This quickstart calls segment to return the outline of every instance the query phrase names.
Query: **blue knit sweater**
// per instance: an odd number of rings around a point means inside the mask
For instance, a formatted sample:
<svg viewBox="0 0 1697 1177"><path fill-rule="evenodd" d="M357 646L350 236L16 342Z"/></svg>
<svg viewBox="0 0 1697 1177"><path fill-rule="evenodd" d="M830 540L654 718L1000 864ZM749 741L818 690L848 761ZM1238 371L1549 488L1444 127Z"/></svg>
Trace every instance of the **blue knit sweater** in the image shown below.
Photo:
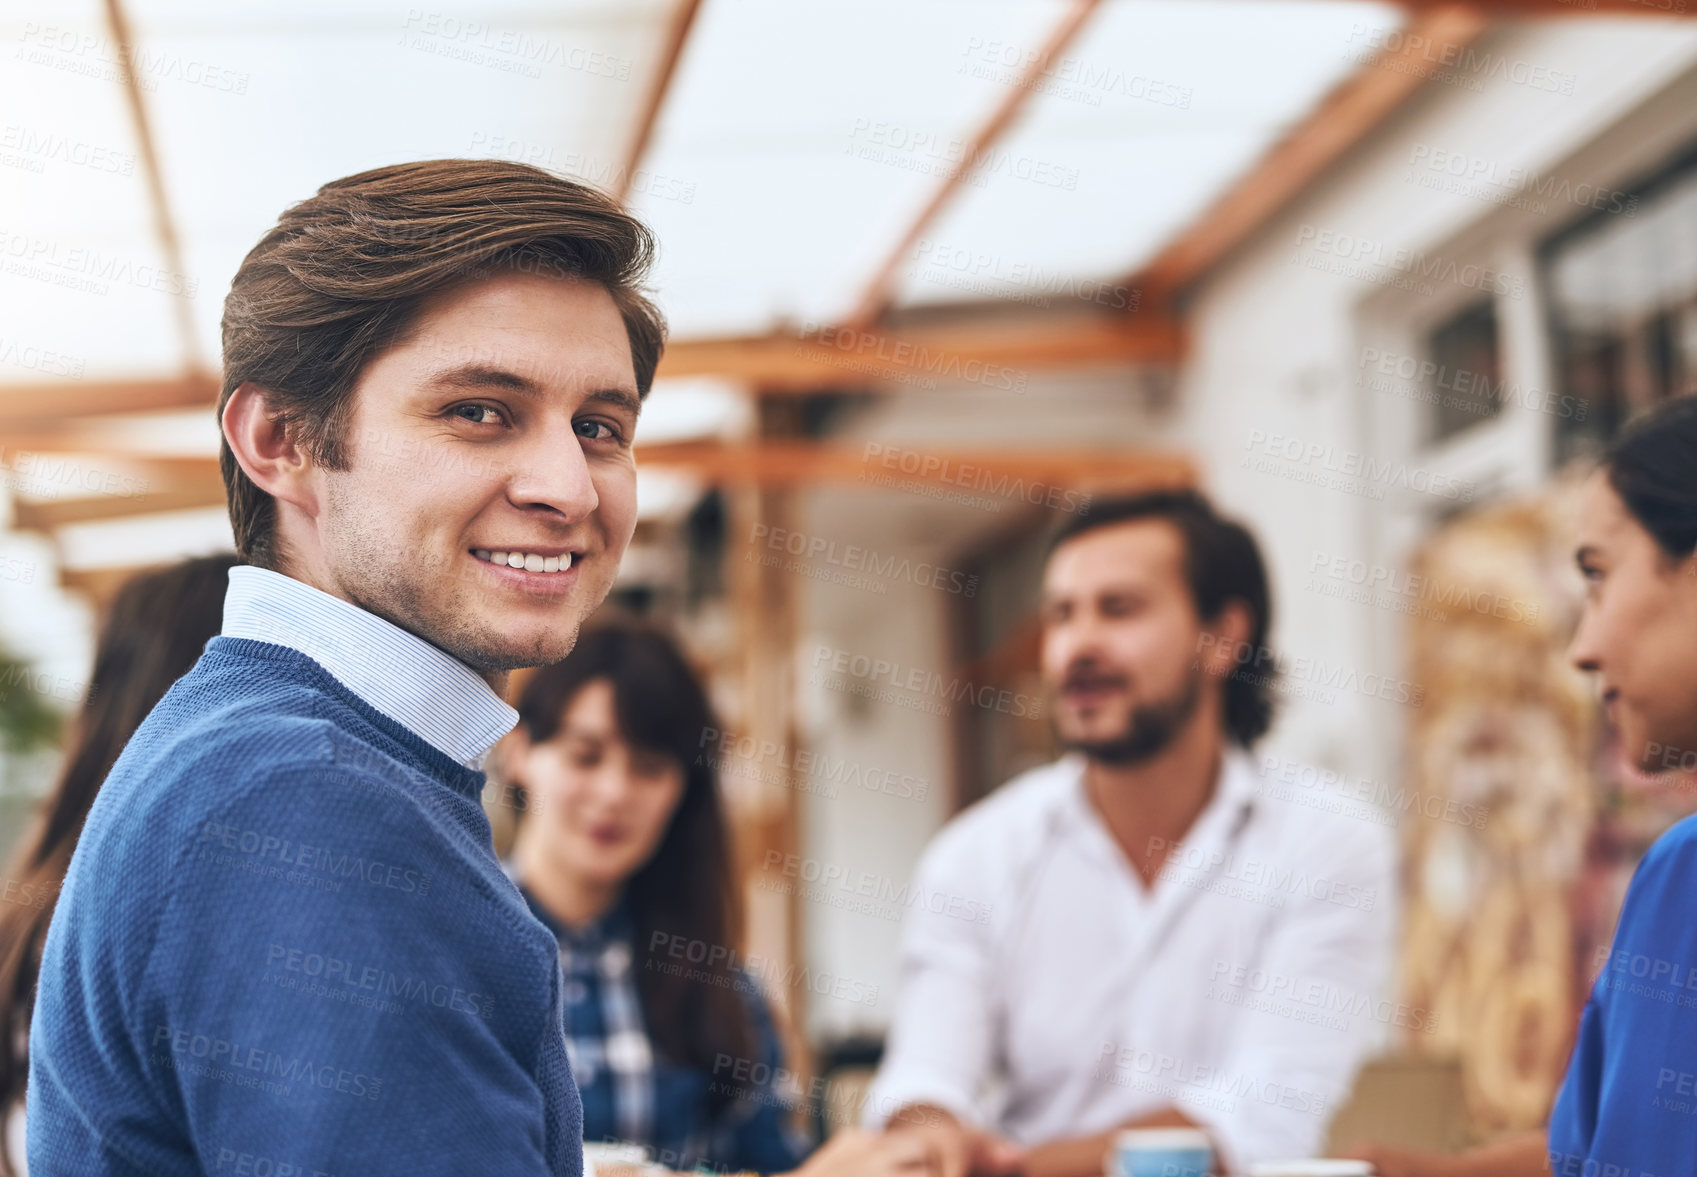
<svg viewBox="0 0 1697 1177"><path fill-rule="evenodd" d="M566 1060L558 945L498 866L479 796L485 776L460 765L353 694L308 656L268 643L219 636L146 719L103 784L75 853L47 940L31 1032L27 1115L30 1176L272 1173L279 1177L447 1174L580 1175L582 1106Z"/></svg>

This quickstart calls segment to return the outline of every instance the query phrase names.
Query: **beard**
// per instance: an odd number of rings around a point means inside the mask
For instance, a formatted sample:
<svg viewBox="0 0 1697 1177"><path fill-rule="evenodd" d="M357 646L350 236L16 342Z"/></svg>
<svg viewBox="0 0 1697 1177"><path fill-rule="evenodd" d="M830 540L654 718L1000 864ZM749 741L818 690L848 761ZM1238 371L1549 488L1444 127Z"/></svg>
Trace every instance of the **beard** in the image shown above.
<svg viewBox="0 0 1697 1177"><path fill-rule="evenodd" d="M1123 731L1116 735L1100 739L1061 740L1064 749L1081 753L1090 759L1111 766L1124 767L1146 762L1167 748L1195 714L1201 698L1203 671L1194 667L1187 679L1171 696L1132 708Z"/></svg>

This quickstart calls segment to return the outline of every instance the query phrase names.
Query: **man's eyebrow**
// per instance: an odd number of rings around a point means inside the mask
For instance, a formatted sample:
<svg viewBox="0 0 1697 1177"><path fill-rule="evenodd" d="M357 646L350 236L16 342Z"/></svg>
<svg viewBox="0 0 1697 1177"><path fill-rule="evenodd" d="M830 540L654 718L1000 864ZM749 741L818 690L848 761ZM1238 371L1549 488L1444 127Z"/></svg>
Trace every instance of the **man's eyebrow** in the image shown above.
<svg viewBox="0 0 1697 1177"><path fill-rule="evenodd" d="M489 388L507 390L532 399L542 397L544 389L537 382L507 369L489 365L475 363L442 370L429 376L425 382L427 386L474 389ZM634 416L640 415L642 400L634 393L618 388L606 388L593 391L586 400L610 402L626 409Z"/></svg>
<svg viewBox="0 0 1697 1177"><path fill-rule="evenodd" d="M425 380L426 385L473 388L502 388L530 395L537 395L540 391L539 386L533 381L507 369L484 364L475 363L444 369L433 374Z"/></svg>
<svg viewBox="0 0 1697 1177"><path fill-rule="evenodd" d="M633 417L639 416L642 408L642 400L636 395L623 389L610 388L594 391L587 399L591 401L599 401L611 403L627 409Z"/></svg>

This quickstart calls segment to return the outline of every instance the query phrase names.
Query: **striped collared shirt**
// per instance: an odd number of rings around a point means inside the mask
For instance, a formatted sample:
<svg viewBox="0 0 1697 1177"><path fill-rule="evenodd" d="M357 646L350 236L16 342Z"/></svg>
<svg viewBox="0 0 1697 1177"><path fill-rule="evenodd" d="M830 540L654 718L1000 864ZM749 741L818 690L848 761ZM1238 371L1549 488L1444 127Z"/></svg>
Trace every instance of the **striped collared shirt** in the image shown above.
<svg viewBox="0 0 1697 1177"><path fill-rule="evenodd" d="M458 763L478 771L492 746L517 724L518 714L471 668L424 639L376 615L286 575L245 564L230 568L221 634L284 646L306 654L373 708L401 724Z"/></svg>

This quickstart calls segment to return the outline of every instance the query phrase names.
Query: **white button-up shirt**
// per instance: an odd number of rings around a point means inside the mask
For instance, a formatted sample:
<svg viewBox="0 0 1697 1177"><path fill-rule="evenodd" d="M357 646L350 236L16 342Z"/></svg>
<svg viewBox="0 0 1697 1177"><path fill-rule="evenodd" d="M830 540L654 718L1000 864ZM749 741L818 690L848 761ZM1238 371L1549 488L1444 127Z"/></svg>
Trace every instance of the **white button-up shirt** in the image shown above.
<svg viewBox="0 0 1697 1177"><path fill-rule="evenodd" d="M1289 795L1261 777L1245 752L1231 750L1208 805L1147 890L1083 787L1083 758L1072 756L1020 776L952 821L924 852L904 933L899 1006L864 1118L874 1128L903 1106L926 1103L1030 1146L1103 1132L1166 1106L1176 1106L1210 1131L1231 1171L1264 1160L1315 1155L1366 1051L1398 1016L1387 997L1396 918L1396 850L1386 825L1271 797Z"/></svg>
<svg viewBox="0 0 1697 1177"><path fill-rule="evenodd" d="M288 576L259 567L240 565L230 568L221 635L282 645L308 655L360 698L460 764L478 771L493 745L516 725L519 714L472 668L422 638L370 612Z"/></svg>

